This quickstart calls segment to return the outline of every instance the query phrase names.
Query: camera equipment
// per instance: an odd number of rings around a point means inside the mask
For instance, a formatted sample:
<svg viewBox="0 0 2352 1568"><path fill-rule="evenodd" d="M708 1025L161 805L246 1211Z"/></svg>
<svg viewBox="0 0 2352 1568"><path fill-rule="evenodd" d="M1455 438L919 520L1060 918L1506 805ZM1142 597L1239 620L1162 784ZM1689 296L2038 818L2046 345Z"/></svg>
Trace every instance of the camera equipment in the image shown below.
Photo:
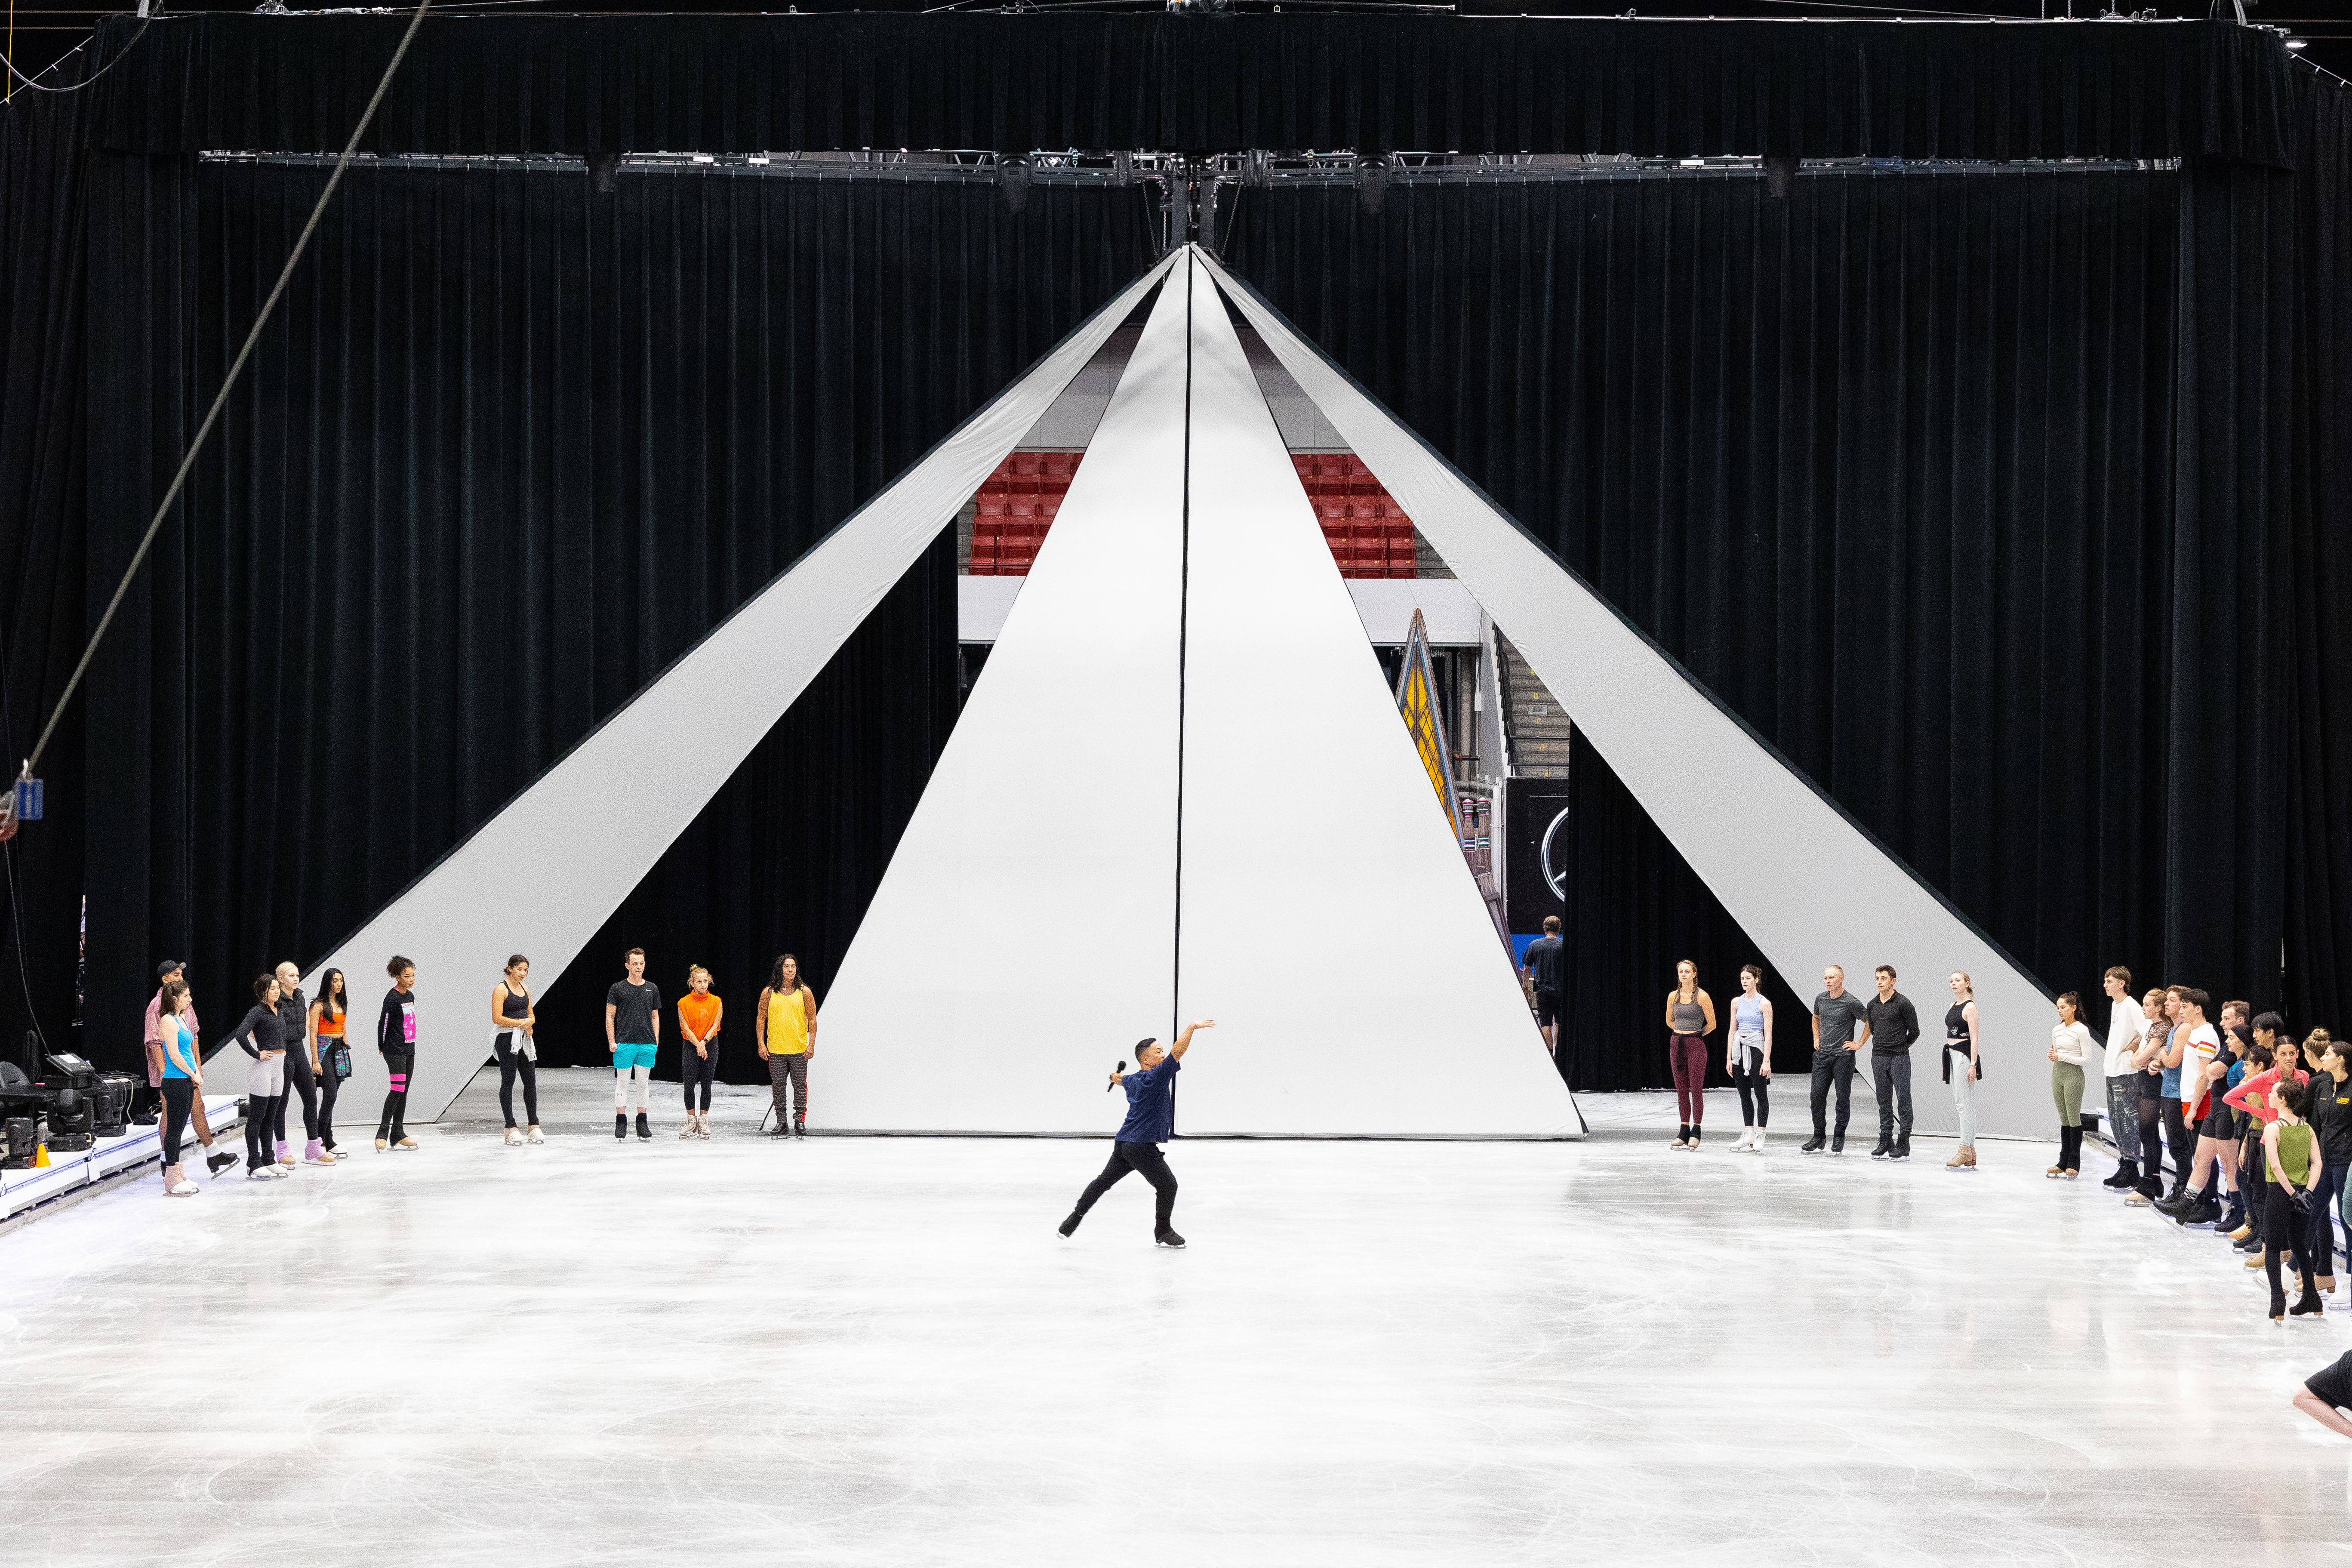
<svg viewBox="0 0 2352 1568"><path fill-rule="evenodd" d="M134 1089L133 1079L128 1074L106 1073L98 1076L91 1096L94 1135L100 1138L121 1137L128 1131L128 1112Z"/></svg>
<svg viewBox="0 0 2352 1568"><path fill-rule="evenodd" d="M0 1121L0 1169L25 1169L33 1166L37 1142L37 1121L30 1116L14 1116Z"/></svg>
<svg viewBox="0 0 2352 1568"><path fill-rule="evenodd" d="M48 1114L48 1145L53 1152L75 1152L87 1150L92 1146L93 1105L90 1096L85 1091L68 1087L58 1089Z"/></svg>

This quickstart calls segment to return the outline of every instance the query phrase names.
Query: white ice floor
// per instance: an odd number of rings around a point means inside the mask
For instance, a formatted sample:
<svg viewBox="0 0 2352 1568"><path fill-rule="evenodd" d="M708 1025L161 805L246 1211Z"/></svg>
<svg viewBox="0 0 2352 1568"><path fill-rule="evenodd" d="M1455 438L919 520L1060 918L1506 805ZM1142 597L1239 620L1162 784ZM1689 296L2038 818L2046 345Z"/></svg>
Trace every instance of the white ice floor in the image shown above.
<svg viewBox="0 0 2352 1568"><path fill-rule="evenodd" d="M2352 1343L2347 1317L2271 1325L2261 1289L2220 1241L2129 1211L2094 1182L2045 1182L2046 1146L1987 1142L1979 1175L1948 1174L1937 1141L1906 1167L1799 1156L1792 1131L1761 1160L1729 1153L1737 1110L1717 1105L1704 1153L1673 1152L1669 1097L1592 1097L1586 1144L1178 1143L1181 1255L1150 1246L1147 1189L1131 1177L1066 1244L1053 1227L1108 1151L1097 1142L754 1138L760 1097L730 1091L709 1142L681 1143L667 1092L653 1144L614 1145L605 1074L551 1073L544 1148L504 1149L483 1079L418 1151L166 1202L152 1180L0 1236L0 1562L11 1564L657 1563L1095 1564L1932 1563L2333 1564L2352 1554L2352 1447L2287 1407L2296 1384Z"/></svg>

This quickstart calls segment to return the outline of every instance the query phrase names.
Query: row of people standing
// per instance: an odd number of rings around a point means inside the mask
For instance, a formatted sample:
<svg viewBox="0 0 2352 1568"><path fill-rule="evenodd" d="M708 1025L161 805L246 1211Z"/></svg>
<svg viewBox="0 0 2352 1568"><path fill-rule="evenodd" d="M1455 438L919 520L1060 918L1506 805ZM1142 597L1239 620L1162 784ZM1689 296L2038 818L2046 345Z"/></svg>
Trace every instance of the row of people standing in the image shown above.
<svg viewBox="0 0 2352 1568"><path fill-rule="evenodd" d="M1843 1154L1851 1114L1852 1084L1864 1047L1867 1047L1881 1123L1873 1158L1907 1161L1914 1123L1911 1048L1922 1036L1916 1008L1895 987L1896 973L1889 964L1875 968L1875 997L1866 1000L1845 990L1843 966L1831 964L1811 1013L1812 1058L1810 1105L1813 1132L1801 1152ZM1726 1042L1726 1068L1740 1099L1744 1130L1733 1151L1762 1152L1769 1137L1769 1095L1776 1023L1772 1003L1761 993L1762 970L1750 963L1743 967ZM1678 1130L1672 1148L1696 1151L1702 1143L1707 1044L1718 1023L1712 996L1698 984L1695 962L1678 963L1675 987L1666 997L1664 1020L1671 1036L1670 1068L1677 1099ZM1951 975L1954 1003L1947 1016L1943 1070L1959 1117L1962 1141L1948 1167L1965 1170L1976 1167L1973 1089L1981 1072L1975 1002L1966 973ZM1834 1131L1825 1124L1832 1094L1836 1101Z"/></svg>
<svg viewBox="0 0 2352 1568"><path fill-rule="evenodd" d="M809 1067L815 1053L816 998L793 953L779 953L754 1008L754 1047L769 1076L775 1121L771 1136L806 1137ZM614 1138L627 1139L632 1104L638 1138L650 1140L651 1083L661 1038L662 1002L659 988L646 979L646 954L635 946L624 954L624 978L609 987L604 1008L605 1037L614 1076ZM688 988L677 1004L685 1120L678 1137L707 1139L713 1083L718 1077L725 1010L708 967L693 963L688 971ZM503 1027L495 1041L502 1073L501 1102L507 1112L509 1143L516 1142L510 1100L512 1072L508 1064L529 1051L535 1015L526 984L528 963L517 954L493 995L493 1021Z"/></svg>
<svg viewBox="0 0 2352 1568"><path fill-rule="evenodd" d="M242 1052L247 1178L280 1180L302 1163L332 1166L339 1157L333 1121L339 1090L351 1073L348 987L341 969L326 970L318 999L304 996L297 966L289 962L251 983L254 1001L227 1041ZM183 1164L184 1136L192 1126L214 1177L237 1163L237 1155L219 1148L202 1100L205 1073L199 1023L183 961L166 960L158 968L158 989L146 1009L145 1039L150 1087L158 1097L165 1194L188 1197L199 1191ZM817 1007L793 954L781 954L759 1002L755 1049L769 1071L780 1136L805 1135L808 1062L814 1055ZM530 961L512 954L491 996L492 1052L500 1072L499 1098L508 1144L543 1143L537 1102L536 1000L529 986ZM635 1096L639 1136L649 1139L650 1075L660 1036L661 996L644 978L645 953L632 948L606 1001L605 1033L616 1086L616 1138L627 1135L626 1106ZM385 965L391 984L377 1013L375 1043L388 1077L374 1145L377 1152L417 1150L404 1123L419 1042L415 963L395 953ZM707 968L695 964L677 1005L687 1120L680 1137L705 1137L724 1011ZM299 1098L305 1140L299 1163L288 1138L289 1105ZM516 1088L522 1089L525 1121L517 1123Z"/></svg>
<svg viewBox="0 0 2352 1568"><path fill-rule="evenodd" d="M2298 1043L2277 1013L2253 1014L2242 999L2223 1002L2217 1026L2208 1019L2210 996L2194 986L2171 985L2132 999L2127 970L2107 973L2111 1010L2105 1068L2119 1163L2103 1185L2184 1228L2202 1228L2230 1238L2249 1268L2264 1272L2272 1320L2318 1315L2335 1290L2336 1220L2352 1226L2345 1175L2352 1167L2352 1077L2343 1047L2325 1027L2315 1027ZM2168 1144L2174 1163L2170 1192L2165 1192L2161 1159ZM2284 1287L2290 1268L2301 1289L2291 1308Z"/></svg>
<svg viewBox="0 0 2352 1568"><path fill-rule="evenodd" d="M245 1094L245 1174L250 1180L283 1179L301 1163L331 1166L338 1162L333 1122L340 1086L350 1077L351 1060L344 1037L348 1002L341 971L328 970L319 1000L305 997L296 965L285 963L251 982L252 1004L227 1039L245 1058L239 1085ZM167 959L158 968L158 988L146 1011L144 1043L150 1080L162 1100L159 1127L166 1195L185 1197L199 1191L183 1164L184 1136L192 1125L215 1177L238 1163L234 1153L218 1148L203 1100L205 1074L199 1021L184 962ZM289 1135L289 1106L299 1100L304 1143L299 1163Z"/></svg>

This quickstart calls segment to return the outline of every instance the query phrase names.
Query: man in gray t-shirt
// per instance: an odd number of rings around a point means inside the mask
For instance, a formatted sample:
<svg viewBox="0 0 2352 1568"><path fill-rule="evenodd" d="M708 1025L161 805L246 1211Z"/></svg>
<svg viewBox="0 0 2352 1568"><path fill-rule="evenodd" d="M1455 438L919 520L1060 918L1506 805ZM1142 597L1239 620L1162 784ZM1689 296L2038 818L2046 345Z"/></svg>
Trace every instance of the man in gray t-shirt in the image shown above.
<svg viewBox="0 0 2352 1568"><path fill-rule="evenodd" d="M1827 1143L1829 1153L1841 1155L1851 1112L1851 1089L1857 1054L1869 1038L1869 1022L1865 1003L1844 989L1843 966L1832 964L1824 970L1824 991L1816 996L1811 1008L1814 1047L1811 1075L1812 1136L1800 1150L1806 1153L1820 1153ZM1824 1131L1825 1113L1832 1083L1836 1089L1836 1120L1833 1138Z"/></svg>

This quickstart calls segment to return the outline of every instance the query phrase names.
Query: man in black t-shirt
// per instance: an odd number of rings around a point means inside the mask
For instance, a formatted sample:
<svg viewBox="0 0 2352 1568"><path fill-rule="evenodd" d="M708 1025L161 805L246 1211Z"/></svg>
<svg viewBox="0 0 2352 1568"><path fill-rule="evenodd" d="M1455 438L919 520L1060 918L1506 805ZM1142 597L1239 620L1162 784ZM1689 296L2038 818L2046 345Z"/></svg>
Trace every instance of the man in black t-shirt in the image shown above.
<svg viewBox="0 0 2352 1568"><path fill-rule="evenodd" d="M1824 970L1824 991L1817 995L1811 1007L1813 1045L1811 1103L1813 1136L1800 1148L1802 1153L1820 1153L1827 1142L1830 1154L1842 1154L1851 1111L1851 1089L1857 1054L1871 1034L1867 1011L1862 1000L1844 989L1843 966L1832 964ZM1835 1138L1831 1139L1824 1129L1827 1100L1832 1083L1836 1092Z"/></svg>
<svg viewBox="0 0 2352 1568"><path fill-rule="evenodd" d="M1543 935L1527 947L1520 968L1523 988L1534 1007L1536 1019L1548 1047L1557 1056L1559 1045L1558 1031L1564 1018L1563 1005L1565 974L1564 944L1560 938L1561 921L1558 916L1547 916L1542 922Z"/></svg>
<svg viewBox="0 0 2352 1568"><path fill-rule="evenodd" d="M627 978L610 986L605 1009L606 1032L615 1076L615 1138L626 1139L629 1101L634 1092L636 1102L636 1131L641 1141L652 1138L648 1119L653 1067L657 1049L661 1002L657 988L644 980L646 959L643 949L632 947L625 955Z"/></svg>
<svg viewBox="0 0 2352 1568"><path fill-rule="evenodd" d="M1880 1137L1871 1157L1876 1159L1908 1160L1913 1117L1910 1049L1921 1034L1914 1005L1895 989L1896 973L1891 966L1881 964L1874 972L1877 998L1866 1004L1867 1035L1872 1046L1873 1083L1879 1108Z"/></svg>

